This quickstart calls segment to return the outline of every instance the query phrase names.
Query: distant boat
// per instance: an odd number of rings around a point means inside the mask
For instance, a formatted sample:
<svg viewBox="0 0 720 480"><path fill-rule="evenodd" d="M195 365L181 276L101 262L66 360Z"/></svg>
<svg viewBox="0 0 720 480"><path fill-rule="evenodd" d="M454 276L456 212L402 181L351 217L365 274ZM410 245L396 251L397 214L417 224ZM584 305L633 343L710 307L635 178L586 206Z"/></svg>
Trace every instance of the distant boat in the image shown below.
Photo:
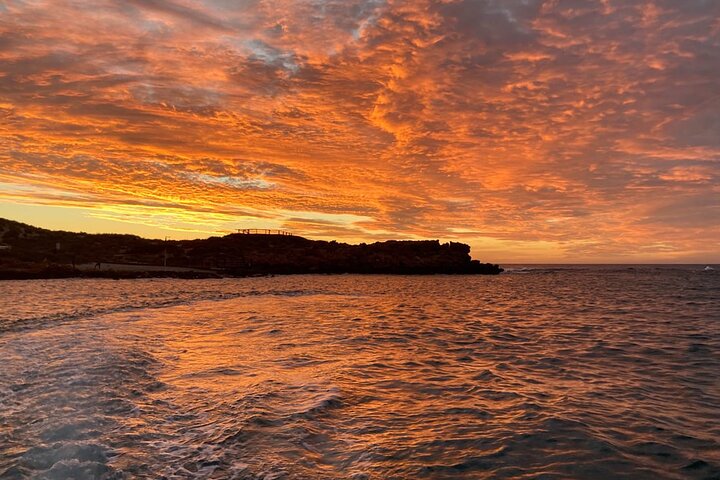
<svg viewBox="0 0 720 480"><path fill-rule="evenodd" d="M704 271L714 271L715 269L709 266L705 266Z"/></svg>

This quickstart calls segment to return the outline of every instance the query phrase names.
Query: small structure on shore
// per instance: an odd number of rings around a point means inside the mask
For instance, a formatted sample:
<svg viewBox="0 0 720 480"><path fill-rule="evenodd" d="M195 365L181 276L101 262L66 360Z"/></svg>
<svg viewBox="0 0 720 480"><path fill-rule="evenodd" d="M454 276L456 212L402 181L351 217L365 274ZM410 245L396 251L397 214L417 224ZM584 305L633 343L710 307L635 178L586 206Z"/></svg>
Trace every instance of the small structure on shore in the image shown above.
<svg viewBox="0 0 720 480"><path fill-rule="evenodd" d="M293 234L287 231L282 230L264 229L238 229L236 233L252 235L251 234L273 235L277 235L292 236Z"/></svg>

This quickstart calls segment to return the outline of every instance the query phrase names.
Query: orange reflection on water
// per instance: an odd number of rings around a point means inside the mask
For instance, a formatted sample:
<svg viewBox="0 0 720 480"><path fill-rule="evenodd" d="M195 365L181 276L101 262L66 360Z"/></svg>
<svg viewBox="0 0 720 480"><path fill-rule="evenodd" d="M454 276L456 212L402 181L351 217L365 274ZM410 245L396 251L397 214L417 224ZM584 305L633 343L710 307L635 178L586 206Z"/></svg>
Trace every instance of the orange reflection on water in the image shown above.
<svg viewBox="0 0 720 480"><path fill-rule="evenodd" d="M104 297L106 313L21 322L0 334L0 348L7 365L0 378L12 393L0 392L11 406L5 431L18 447L0 452L36 473L63 461L80 459L73 468L99 468L141 477L194 476L204 478L516 478L542 475L593 478L648 472L648 477L680 472L700 450L709 466L718 460L712 449L718 442L704 426L716 424L718 409L712 375L718 365L712 351L720 345L706 322L720 313L711 293L718 278L674 270L573 270L493 277L453 276L301 276L185 282L176 280L29 282L7 292L18 300L26 289L43 288L48 309L64 304L78 310L87 298L97 305ZM676 308L680 292L687 303L682 313ZM677 328L680 317L688 331ZM125 301L146 307L132 309Z"/></svg>

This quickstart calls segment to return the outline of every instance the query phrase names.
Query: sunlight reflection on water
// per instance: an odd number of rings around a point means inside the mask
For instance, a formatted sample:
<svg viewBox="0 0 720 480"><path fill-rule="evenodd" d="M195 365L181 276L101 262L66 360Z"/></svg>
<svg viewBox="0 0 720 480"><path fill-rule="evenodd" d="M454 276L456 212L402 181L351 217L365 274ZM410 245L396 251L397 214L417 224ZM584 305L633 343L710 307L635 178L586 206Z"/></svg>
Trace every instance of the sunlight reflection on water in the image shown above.
<svg viewBox="0 0 720 480"><path fill-rule="evenodd" d="M1 283L0 325L0 478L356 478L712 478L720 474L720 334L719 275L705 275L690 269L618 269L545 272L489 277L298 276L232 280L42 281Z"/></svg>

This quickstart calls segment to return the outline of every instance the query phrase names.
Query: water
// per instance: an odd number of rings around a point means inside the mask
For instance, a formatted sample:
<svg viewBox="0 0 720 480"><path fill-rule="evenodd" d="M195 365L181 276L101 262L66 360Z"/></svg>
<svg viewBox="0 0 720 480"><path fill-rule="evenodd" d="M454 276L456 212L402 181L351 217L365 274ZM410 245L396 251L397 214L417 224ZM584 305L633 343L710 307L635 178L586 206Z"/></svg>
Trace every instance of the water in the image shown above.
<svg viewBox="0 0 720 480"><path fill-rule="evenodd" d="M193 478L282 479L629 478L720 479L720 274L697 267L515 267L499 277L457 276L303 276L215 280L65 280L0 282L0 478Z"/></svg>

